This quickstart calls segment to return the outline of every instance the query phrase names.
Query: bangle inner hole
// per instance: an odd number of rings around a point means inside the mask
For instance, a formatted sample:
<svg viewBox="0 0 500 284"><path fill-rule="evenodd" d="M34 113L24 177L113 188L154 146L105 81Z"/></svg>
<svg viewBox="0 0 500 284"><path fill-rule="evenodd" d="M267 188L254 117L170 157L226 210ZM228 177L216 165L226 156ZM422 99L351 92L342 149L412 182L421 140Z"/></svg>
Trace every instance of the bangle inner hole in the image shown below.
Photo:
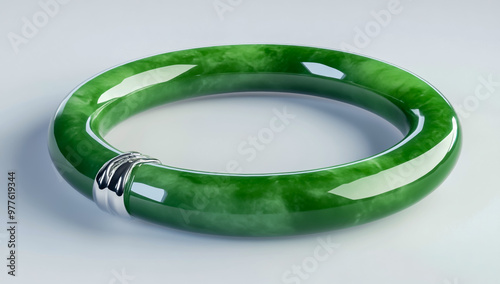
<svg viewBox="0 0 500 284"><path fill-rule="evenodd" d="M116 148L123 151L137 151L161 160L163 164L174 167L211 172L232 173L273 173L308 170L336 165L357 160L377 154L400 142L407 133L408 122L404 121L397 126L381 117L365 109L341 101L307 95L279 92L235 92L187 99L158 106L133 116L119 123L104 134L105 140ZM403 112L390 115L396 117L404 117ZM390 110L396 112L396 107Z"/></svg>

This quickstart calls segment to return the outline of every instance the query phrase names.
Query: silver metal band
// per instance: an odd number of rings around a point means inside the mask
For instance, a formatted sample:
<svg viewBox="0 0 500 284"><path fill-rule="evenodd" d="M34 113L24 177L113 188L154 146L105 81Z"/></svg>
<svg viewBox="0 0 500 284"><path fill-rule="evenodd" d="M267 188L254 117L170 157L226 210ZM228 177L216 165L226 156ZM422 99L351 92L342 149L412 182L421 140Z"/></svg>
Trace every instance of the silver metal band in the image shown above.
<svg viewBox="0 0 500 284"><path fill-rule="evenodd" d="M127 152L119 155L111 159L102 166L95 177L93 185L93 198L99 208L112 214L126 217L130 217L130 216L125 206L124 197L125 188L130 178L132 170L137 166L144 163L149 163L160 164L159 160L141 154L137 152Z"/></svg>

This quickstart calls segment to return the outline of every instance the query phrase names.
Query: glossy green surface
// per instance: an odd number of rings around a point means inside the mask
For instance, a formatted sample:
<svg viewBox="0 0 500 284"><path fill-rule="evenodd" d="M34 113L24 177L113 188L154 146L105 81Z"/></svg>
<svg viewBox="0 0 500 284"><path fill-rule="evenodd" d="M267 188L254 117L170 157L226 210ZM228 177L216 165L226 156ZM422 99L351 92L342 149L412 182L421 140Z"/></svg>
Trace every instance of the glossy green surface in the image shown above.
<svg viewBox="0 0 500 284"><path fill-rule="evenodd" d="M440 184L452 169L458 157L460 146L460 129L456 115L449 103L429 84L412 74L394 66L372 59L343 52L306 47L274 45L239 45L202 48L156 55L119 66L98 75L77 88L67 97L58 110L50 129L49 148L55 166L66 180L83 195L92 198L92 182L98 170L107 161L121 152L135 149L115 149L102 138L113 126L132 115L157 105L192 97L229 92L252 91L268 91L291 92L325 97L343 101L365 108L385 118L407 134L405 139L391 148L374 156L346 164L308 171L271 174L229 174L200 172L169 167L166 160L163 165L146 164L134 169L134 181L125 192L125 205L131 215L158 223L187 230L217 234L261 236L298 234L356 225L380 218L405 208L423 198ZM311 64L331 70L333 75L326 75L311 68Z"/></svg>

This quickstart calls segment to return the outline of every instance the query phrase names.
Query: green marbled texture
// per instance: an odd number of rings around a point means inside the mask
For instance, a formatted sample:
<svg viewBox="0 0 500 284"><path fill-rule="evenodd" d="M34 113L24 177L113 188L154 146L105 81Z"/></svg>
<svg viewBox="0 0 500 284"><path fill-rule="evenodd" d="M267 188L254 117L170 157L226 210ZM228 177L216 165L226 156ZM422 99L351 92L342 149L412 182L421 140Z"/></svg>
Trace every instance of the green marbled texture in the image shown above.
<svg viewBox="0 0 500 284"><path fill-rule="evenodd" d="M192 97L229 92L258 91L293 92L336 99L360 106L385 118L413 138L397 145L380 155L341 165L310 171L277 174L245 175L199 172L168 167L168 161L163 161L164 165L142 165L134 170L134 181L167 191L164 201L152 200L127 188L125 194L126 207L131 215L165 225L194 231L219 234L257 236L283 235L304 233L356 225L389 215L418 201L438 186L451 171L459 155L461 133L456 115L449 103L431 86L414 75L389 64L368 58L338 51L306 47L275 45L238 45L202 48L162 54L131 62L101 73L73 91L58 110L50 128L49 149L55 165L65 179L85 196L92 198L92 182L98 170L106 161L127 149L114 149L101 138L117 123L137 113L157 105ZM120 84L126 79L146 71L179 64L188 64L196 66L171 79L98 104L99 99L103 93ZM403 184L384 193L360 199L351 199L328 191L370 176L381 186L391 186L392 181L385 178L392 175ZM346 77L339 79L312 74L302 62L320 63L342 71ZM429 168L428 172L412 179L394 170L408 161L416 161Z"/></svg>

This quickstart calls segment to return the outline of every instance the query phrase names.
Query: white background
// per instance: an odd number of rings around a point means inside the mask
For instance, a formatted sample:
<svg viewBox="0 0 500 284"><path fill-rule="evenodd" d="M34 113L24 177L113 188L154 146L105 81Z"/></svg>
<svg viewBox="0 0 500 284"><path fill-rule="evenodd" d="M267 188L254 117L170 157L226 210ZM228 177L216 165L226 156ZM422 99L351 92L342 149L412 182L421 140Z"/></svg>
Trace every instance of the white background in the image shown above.
<svg viewBox="0 0 500 284"><path fill-rule="evenodd" d="M294 283L499 283L500 244L500 201L498 179L500 102L499 1L401 1L390 10L390 1L265 1L261 0L107 1L66 1L48 16L37 1L0 1L0 72L1 116L0 173L5 179L0 188L0 277L2 283L282 283L298 266L303 272ZM100 71L132 59L170 51L206 46L242 43L267 43L303 45L339 49L347 44L357 48L357 52L401 66L421 76L438 88L460 112L464 135L462 155L454 171L439 188L419 203L399 213L369 224L320 234L280 238L233 238L198 234L161 227L137 220L129 222L107 215L65 183L52 168L46 145L48 124L59 103L75 86ZM310 168L369 155L394 142L399 137L390 126L359 110L346 111L343 105L300 97L266 96L233 97L183 102L157 109L120 124L107 138L117 146L154 154L176 166L224 171L226 162L232 159L241 161L242 171L255 172ZM272 109L286 106L297 118L249 163L236 150L238 144L265 127L273 114ZM15 278L7 275L6 193L8 170L16 170L18 185L18 274ZM314 254L324 242L334 244L320 260ZM376 22L381 10L391 11L391 18ZM37 31L25 32L26 21L38 25ZM129 130L140 132L143 139L133 138ZM150 143L153 139L162 140L164 144ZM484 80L495 82L486 87Z"/></svg>

